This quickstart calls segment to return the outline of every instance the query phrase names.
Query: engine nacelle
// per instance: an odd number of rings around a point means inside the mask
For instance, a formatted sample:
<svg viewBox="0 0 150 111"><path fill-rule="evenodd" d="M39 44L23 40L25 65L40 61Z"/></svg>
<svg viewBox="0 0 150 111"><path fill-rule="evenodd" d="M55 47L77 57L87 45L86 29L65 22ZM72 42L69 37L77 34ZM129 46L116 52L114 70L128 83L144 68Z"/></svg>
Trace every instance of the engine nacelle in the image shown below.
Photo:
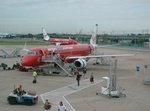
<svg viewBox="0 0 150 111"><path fill-rule="evenodd" d="M85 67L87 62L85 61L87 60L82 59L78 59L74 61L74 66L78 68L84 68Z"/></svg>

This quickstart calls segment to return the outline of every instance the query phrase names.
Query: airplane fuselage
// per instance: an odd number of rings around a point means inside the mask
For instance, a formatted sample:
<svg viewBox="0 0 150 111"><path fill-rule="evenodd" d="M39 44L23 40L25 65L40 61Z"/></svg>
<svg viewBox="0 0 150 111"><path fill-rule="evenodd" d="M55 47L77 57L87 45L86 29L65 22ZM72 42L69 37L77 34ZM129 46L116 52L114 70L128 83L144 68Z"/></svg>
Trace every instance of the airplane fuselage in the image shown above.
<svg viewBox="0 0 150 111"><path fill-rule="evenodd" d="M61 60L62 60L69 63L73 62L74 61L67 60L66 57L79 56L86 56L92 53L93 49L91 45L87 44L81 44L77 45L69 45L53 46L46 46L33 48L29 50L28 54L23 57L21 63L24 66L37 66L45 64L46 63L42 61L43 56L45 56L53 54L53 55L56 54L60 54L60 56Z"/></svg>
<svg viewBox="0 0 150 111"><path fill-rule="evenodd" d="M72 39L62 39L54 38L50 38L49 42L54 43L60 43L62 45L66 45L77 44L77 41L76 41Z"/></svg>

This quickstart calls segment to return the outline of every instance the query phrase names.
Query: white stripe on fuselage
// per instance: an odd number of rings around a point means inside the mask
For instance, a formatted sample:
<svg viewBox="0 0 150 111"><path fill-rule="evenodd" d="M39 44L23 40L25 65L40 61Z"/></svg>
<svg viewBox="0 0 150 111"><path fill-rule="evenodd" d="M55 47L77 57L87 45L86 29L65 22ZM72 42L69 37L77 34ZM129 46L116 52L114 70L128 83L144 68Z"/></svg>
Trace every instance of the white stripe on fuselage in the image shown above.
<svg viewBox="0 0 150 111"><path fill-rule="evenodd" d="M65 47L58 47L52 48L48 48L48 51L55 50L64 50L71 49L72 51L73 47L71 46L67 46Z"/></svg>

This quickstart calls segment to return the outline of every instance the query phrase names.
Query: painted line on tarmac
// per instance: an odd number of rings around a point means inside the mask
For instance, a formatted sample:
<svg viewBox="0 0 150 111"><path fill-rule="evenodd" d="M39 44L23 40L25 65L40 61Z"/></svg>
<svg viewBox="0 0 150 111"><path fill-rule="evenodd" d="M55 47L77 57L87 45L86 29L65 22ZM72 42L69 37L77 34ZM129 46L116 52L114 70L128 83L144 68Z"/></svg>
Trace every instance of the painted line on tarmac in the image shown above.
<svg viewBox="0 0 150 111"><path fill-rule="evenodd" d="M84 97L81 99L83 99L83 103L84 102L94 111L96 111L96 109L92 107L92 106L89 102L88 103Z"/></svg>
<svg viewBox="0 0 150 111"><path fill-rule="evenodd" d="M75 110L67 100L65 97L66 96L79 91L81 90L89 87L99 83L103 81L104 80L94 80L96 81L92 84L90 83L88 79L81 81L80 86L77 86L77 83L76 83L69 85L63 87L55 90L52 90L52 91L41 94L40 96L44 104L45 100L46 99L50 98L51 102L54 103L52 108L55 110L58 110L55 108L57 108L56 104L57 104L61 101L59 100L64 100L64 103L66 107L69 111L75 111Z"/></svg>

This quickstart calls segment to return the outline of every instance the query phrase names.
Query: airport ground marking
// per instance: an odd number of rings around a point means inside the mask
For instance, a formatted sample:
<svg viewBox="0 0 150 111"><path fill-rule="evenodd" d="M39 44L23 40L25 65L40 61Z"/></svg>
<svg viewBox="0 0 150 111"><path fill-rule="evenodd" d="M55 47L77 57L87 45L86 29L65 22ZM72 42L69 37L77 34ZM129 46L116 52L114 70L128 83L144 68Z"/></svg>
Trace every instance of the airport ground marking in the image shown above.
<svg viewBox="0 0 150 111"><path fill-rule="evenodd" d="M70 110L75 111L75 110L67 100L65 97L66 96L79 91L94 85L99 83L103 81L104 80L94 80L97 81L92 84L89 84L91 83L87 81L90 81L87 79L82 81L81 80L81 85L79 86L77 86L77 83L76 83L62 87L63 88L59 88L55 90L52 90L52 91L41 94L40 96L44 104L44 101L45 103L44 96L46 97L47 96L52 96L51 100L53 100L53 102L57 102L56 105L63 97L63 101L64 99L66 103L66 107L68 105L67 109L68 107L68 109L71 108ZM65 91L68 89L68 92ZM55 108L56 108L56 106L52 107ZM59 101L57 100L59 97ZM67 88L66 89L66 90L63 89ZM87 82L88 84L87 86ZM56 95L56 99L55 97ZM63 91L60 91L61 90Z"/></svg>
<svg viewBox="0 0 150 111"><path fill-rule="evenodd" d="M72 106L64 96L62 96L64 99L69 105L73 111L75 111L75 110Z"/></svg>
<svg viewBox="0 0 150 111"><path fill-rule="evenodd" d="M94 111L95 111L97 110L93 108L91 104L87 102L85 98L83 96L82 100L83 98L83 102L84 102Z"/></svg>

